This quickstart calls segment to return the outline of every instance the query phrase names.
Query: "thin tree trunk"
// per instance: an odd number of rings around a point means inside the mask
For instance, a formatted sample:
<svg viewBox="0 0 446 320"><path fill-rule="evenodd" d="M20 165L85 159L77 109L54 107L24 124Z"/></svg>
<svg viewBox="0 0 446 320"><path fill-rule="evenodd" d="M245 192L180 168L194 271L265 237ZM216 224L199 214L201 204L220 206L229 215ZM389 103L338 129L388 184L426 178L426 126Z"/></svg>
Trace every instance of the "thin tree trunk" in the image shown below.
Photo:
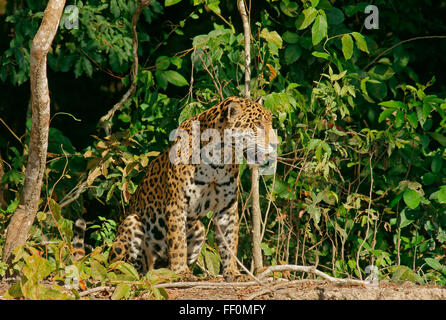
<svg viewBox="0 0 446 320"><path fill-rule="evenodd" d="M13 251L16 247L24 245L27 239L29 231L34 220L38 207L44 173L46 166L50 112L50 101L46 68L47 64L47 54L58 29L59 23L65 4L65 0L49 0L43 16L42 22L33 40L30 55L30 77L32 104L32 124L30 137L28 161L26 169L24 186L22 192L19 206L12 217L7 231L5 247L3 253L2 260L8 262L11 260Z"/></svg>
<svg viewBox="0 0 446 320"><path fill-rule="evenodd" d="M251 179L252 187L251 185L252 213L252 238L253 242L252 251L253 256L254 272L257 272L263 268L263 260L260 246L261 240L261 213L259 199L259 172L257 166L251 166ZM248 16L246 10L244 0L238 0L237 2L243 25L244 33L245 68L245 77L244 94L245 98L250 98L250 82L251 78L250 65L251 58L250 57L250 53L251 33Z"/></svg>
<svg viewBox="0 0 446 320"><path fill-rule="evenodd" d="M244 0L238 0L238 7L241 17L243 25L244 33L244 39L245 61L245 81L244 94L245 98L250 98L250 83L251 77L250 66L251 60L250 55L250 51L251 33L249 21L244 2Z"/></svg>
<svg viewBox="0 0 446 320"><path fill-rule="evenodd" d="M5 188L1 183L4 173L3 165L3 161L0 153L0 209L6 209L7 205L7 204L4 198L4 194Z"/></svg>
<svg viewBox="0 0 446 320"><path fill-rule="evenodd" d="M263 259L261 250L260 246L261 240L261 212L259 200L259 172L257 166L251 166L251 179L252 185L251 189L252 195L252 222L253 226L252 231L253 245L252 249L253 255L254 269L254 273L259 272L263 267Z"/></svg>

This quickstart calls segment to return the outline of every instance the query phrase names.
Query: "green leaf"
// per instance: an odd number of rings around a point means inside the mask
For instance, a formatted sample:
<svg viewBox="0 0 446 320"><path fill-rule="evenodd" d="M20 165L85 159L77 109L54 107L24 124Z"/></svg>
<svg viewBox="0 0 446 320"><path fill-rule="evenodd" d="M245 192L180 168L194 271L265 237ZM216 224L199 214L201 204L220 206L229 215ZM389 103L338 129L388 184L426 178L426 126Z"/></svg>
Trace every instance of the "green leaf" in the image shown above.
<svg viewBox="0 0 446 320"><path fill-rule="evenodd" d="M155 74L157 81L158 86L162 89L165 90L167 89L168 82L167 79L165 72L161 71L156 71Z"/></svg>
<svg viewBox="0 0 446 320"><path fill-rule="evenodd" d="M403 111L399 110L398 110L395 116L395 126L396 128L400 128L404 123L405 119L404 120L405 115Z"/></svg>
<svg viewBox="0 0 446 320"><path fill-rule="evenodd" d="M438 201L441 203L446 203L446 185L442 186L441 186L439 191L438 194Z"/></svg>
<svg viewBox="0 0 446 320"><path fill-rule="evenodd" d="M8 290L2 297L2 298L7 299L15 299L19 298L23 296L23 294L20 281L17 281L11 285Z"/></svg>
<svg viewBox="0 0 446 320"><path fill-rule="evenodd" d="M436 155L432 160L431 167L431 169L433 173L439 173L442 167L442 165L443 161L441 156L440 155Z"/></svg>
<svg viewBox="0 0 446 320"><path fill-rule="evenodd" d="M418 118L416 112L412 112L407 114L407 118L410 124L414 129L417 128L418 124Z"/></svg>
<svg viewBox="0 0 446 320"><path fill-rule="evenodd" d="M164 300L168 299L168 295L167 291L164 288L160 288L154 287L152 289L153 296L158 300Z"/></svg>
<svg viewBox="0 0 446 320"><path fill-rule="evenodd" d="M110 265L110 268L118 270L127 277L124 278L129 281L135 281L139 279L139 275L137 271L133 266L128 263L120 261L117 262Z"/></svg>
<svg viewBox="0 0 446 320"><path fill-rule="evenodd" d="M270 32L266 28L261 31L261 37L265 39L268 43L272 43L273 44L278 48L282 48L283 43L282 39L279 34L275 31Z"/></svg>
<svg viewBox="0 0 446 320"><path fill-rule="evenodd" d="M349 60L352 57L353 53L353 42L352 37L348 34L344 34L342 37L342 50L345 60Z"/></svg>
<svg viewBox="0 0 446 320"><path fill-rule="evenodd" d="M275 253L275 249L274 248L270 248L266 243L262 242L260 245L260 247L263 251L265 255L266 256L270 256L274 254Z"/></svg>
<svg viewBox="0 0 446 320"><path fill-rule="evenodd" d="M401 109L407 110L409 110L408 109L407 105L400 101L397 101L391 100L389 101L385 101L378 104L385 107L387 107L397 109L403 110Z"/></svg>
<svg viewBox="0 0 446 320"><path fill-rule="evenodd" d="M61 218L61 208L60 206L54 199L50 198L49 200L49 204L50 210L54 217L56 221L59 221Z"/></svg>
<svg viewBox="0 0 446 320"><path fill-rule="evenodd" d="M76 78L80 77L82 75L83 71L83 62L82 64L83 59L78 59L75 64L74 67L74 73Z"/></svg>
<svg viewBox="0 0 446 320"><path fill-rule="evenodd" d="M299 35L296 33L288 31L287 31L282 35L282 39L286 42L290 44L294 44L298 43L299 39Z"/></svg>
<svg viewBox="0 0 446 320"><path fill-rule="evenodd" d="M318 13L316 9L312 7L311 7L302 11L302 13L298 18L296 21L296 26L298 30L302 30L308 27L315 19Z"/></svg>
<svg viewBox="0 0 446 320"><path fill-rule="evenodd" d="M73 236L73 222L70 220L62 218L62 219L59 220L60 228L60 229L64 236L67 242L68 240L68 246L71 247L71 240Z"/></svg>
<svg viewBox="0 0 446 320"><path fill-rule="evenodd" d="M129 294L130 290L130 285L126 283L119 283L116 287L111 297L111 300L119 300L125 297Z"/></svg>
<svg viewBox="0 0 446 320"><path fill-rule="evenodd" d="M388 108L390 109L384 109L386 110L382 111L379 117L378 122L380 123L385 120L385 119L389 117L389 115L393 113L396 110L392 108Z"/></svg>
<svg viewBox="0 0 446 320"><path fill-rule="evenodd" d="M28 279L28 280L32 281L36 283L41 281L50 274L52 270L52 266L50 262L36 254L34 254L25 258L25 265L23 268L23 273Z"/></svg>
<svg viewBox="0 0 446 320"><path fill-rule="evenodd" d="M446 266L442 265L438 260L431 258L425 258L425 261L427 265L428 265L435 270L439 271L443 273L446 273Z"/></svg>
<svg viewBox="0 0 446 320"><path fill-rule="evenodd" d="M170 62L178 68L176 69L180 69L182 64L182 60L183 61L181 58L175 56L171 58L170 57Z"/></svg>
<svg viewBox="0 0 446 320"><path fill-rule="evenodd" d="M291 45L287 47L284 54L285 61L288 65L293 63L297 61L300 57L302 53L302 52L301 48L297 45Z"/></svg>
<svg viewBox="0 0 446 320"><path fill-rule="evenodd" d="M323 38L327 36L327 22L325 16L322 15L318 15L312 27L312 42L314 46L320 43L321 42Z"/></svg>
<svg viewBox="0 0 446 320"><path fill-rule="evenodd" d="M155 64L156 70L161 71L165 70L169 67L170 63L170 58L166 56L159 56L156 60Z"/></svg>
<svg viewBox="0 0 446 320"><path fill-rule="evenodd" d="M130 115L125 113L121 113L118 117L118 119L119 119L125 123L129 123L131 121L131 117Z"/></svg>
<svg viewBox="0 0 446 320"><path fill-rule="evenodd" d="M329 54L324 52L323 52L316 51L312 52L312 55L318 58L327 59L325 60L330 60L330 56Z"/></svg>
<svg viewBox="0 0 446 320"><path fill-rule="evenodd" d="M334 74L330 75L330 80L333 81L337 81L341 79L346 75L347 71L348 70L344 70L344 71L338 74Z"/></svg>
<svg viewBox="0 0 446 320"><path fill-rule="evenodd" d="M397 283L405 281L409 281L415 283L423 284L424 282L422 278L416 273L414 272L409 268L406 266L400 265L398 266L393 266L392 270L393 272L392 277L392 281Z"/></svg>
<svg viewBox="0 0 446 320"><path fill-rule="evenodd" d="M111 0L110 3L110 10L112 14L113 14L115 18L118 18L120 16L121 12L116 0Z"/></svg>
<svg viewBox="0 0 446 320"><path fill-rule="evenodd" d="M327 18L328 24L331 25L338 25L342 23L345 19L343 12L339 9L334 7L333 8L326 10L325 11Z"/></svg>
<svg viewBox="0 0 446 320"><path fill-rule="evenodd" d="M217 255L213 252L208 250L204 250L204 256L207 269L211 275L217 276L219 274L220 270L220 261L218 255Z"/></svg>
<svg viewBox="0 0 446 320"><path fill-rule="evenodd" d="M406 210L404 209L400 214L400 221L399 226L400 228L404 228L411 224L412 224L413 220L407 218L406 214Z"/></svg>
<svg viewBox="0 0 446 320"><path fill-rule="evenodd" d="M280 198L286 199L291 200L289 199L294 199L294 194L291 189L286 182L281 179L277 177L276 178L274 183L274 187L273 194Z"/></svg>
<svg viewBox="0 0 446 320"><path fill-rule="evenodd" d="M91 275L93 279L101 281L105 281L107 278L107 271L105 267L97 261L95 260L90 260L91 269Z"/></svg>
<svg viewBox="0 0 446 320"><path fill-rule="evenodd" d="M221 14L221 11L219 7L219 0L215 1L212 2L208 1L207 4L209 8L210 9L214 12L218 14Z"/></svg>
<svg viewBox="0 0 446 320"><path fill-rule="evenodd" d="M401 199L403 195L401 192L400 194L395 197L391 202L389 206L391 208L393 208Z"/></svg>
<svg viewBox="0 0 446 320"><path fill-rule="evenodd" d="M422 181L425 186L431 185L436 181L437 177L436 175L430 172L428 172L422 176Z"/></svg>
<svg viewBox="0 0 446 320"><path fill-rule="evenodd" d="M83 60L83 69L86 74L90 77L92 76L93 72L93 67L89 59L85 58Z"/></svg>
<svg viewBox="0 0 446 320"><path fill-rule="evenodd" d="M357 32L353 32L352 35L354 38L356 42L356 44L359 49L360 50L369 54L369 52L367 44L363 35Z"/></svg>
<svg viewBox="0 0 446 320"><path fill-rule="evenodd" d="M435 140L439 143L444 147L446 147L446 137L443 135L439 133L435 132L429 132L428 134Z"/></svg>
<svg viewBox="0 0 446 320"><path fill-rule="evenodd" d="M321 212L319 207L311 206L310 205L307 209L307 211L310 215L313 220L314 225L317 229L320 221L321 213Z"/></svg>
<svg viewBox="0 0 446 320"><path fill-rule="evenodd" d="M424 103L423 105L422 112L422 116L426 119L432 110L432 106L428 103Z"/></svg>
<svg viewBox="0 0 446 320"><path fill-rule="evenodd" d="M409 208L413 209L417 208L420 203L421 199L421 197L415 190L407 189L404 192L403 197L404 201Z"/></svg>
<svg viewBox="0 0 446 320"><path fill-rule="evenodd" d="M290 2L286 3L284 2L280 2L280 8L282 12L286 15L290 17L295 17L296 15L295 13L298 9L298 4L294 2Z"/></svg>
<svg viewBox="0 0 446 320"><path fill-rule="evenodd" d="M209 40L210 40L210 36L208 35L198 35L193 38L193 42L192 43L193 47L200 48L206 46Z"/></svg>
<svg viewBox="0 0 446 320"><path fill-rule="evenodd" d="M174 5L182 1L183 0L165 0L165 5L166 7Z"/></svg>
<svg viewBox="0 0 446 320"><path fill-rule="evenodd" d="M179 87L188 85L188 81L180 74L178 72L171 70L167 70L169 71L165 71L164 74L165 75L168 82L176 86L180 86Z"/></svg>

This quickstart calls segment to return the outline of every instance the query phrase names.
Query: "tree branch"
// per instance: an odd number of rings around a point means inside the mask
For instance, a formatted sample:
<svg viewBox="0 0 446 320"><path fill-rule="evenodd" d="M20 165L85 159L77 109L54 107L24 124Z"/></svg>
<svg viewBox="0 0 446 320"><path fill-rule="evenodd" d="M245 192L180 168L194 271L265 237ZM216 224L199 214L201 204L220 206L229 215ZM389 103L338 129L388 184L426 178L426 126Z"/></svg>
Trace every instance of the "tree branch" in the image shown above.
<svg viewBox="0 0 446 320"><path fill-rule="evenodd" d="M107 136L111 134L111 121L116 111L120 109L136 91L137 79L138 72L139 66L139 62L137 53L138 45L138 37L136 27L140 15L143 9L151 4L151 0L142 0L134 13L132 19L132 47L133 61L131 73L131 86L123 96L120 101L113 106L106 114L100 118L100 122L103 126Z"/></svg>
<svg viewBox="0 0 446 320"><path fill-rule="evenodd" d="M403 44L410 42L419 40L436 39L446 39L446 36L444 35L442 36L426 36L416 37L408 39L401 41L389 48L385 50L381 53L375 58L374 57L373 61L366 65L363 69L365 70L367 69L377 61L377 60L390 51Z"/></svg>
<svg viewBox="0 0 446 320"><path fill-rule="evenodd" d="M277 265L269 267L258 276L259 280L265 279L270 273L277 272L299 272L312 273L328 281L341 284L358 285L366 285L369 283L366 281L354 279L344 279L333 277L319 270L314 266L287 265Z"/></svg>

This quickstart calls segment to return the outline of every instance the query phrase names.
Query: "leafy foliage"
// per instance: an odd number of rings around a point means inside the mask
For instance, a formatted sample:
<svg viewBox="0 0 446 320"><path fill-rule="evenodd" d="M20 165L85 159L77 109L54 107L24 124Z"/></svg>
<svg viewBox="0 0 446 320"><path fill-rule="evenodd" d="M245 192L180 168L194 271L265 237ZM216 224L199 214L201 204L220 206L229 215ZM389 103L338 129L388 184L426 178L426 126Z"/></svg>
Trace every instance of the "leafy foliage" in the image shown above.
<svg viewBox="0 0 446 320"><path fill-rule="evenodd" d="M446 29L435 4L412 0L401 3L375 1L380 11L380 30L363 29L366 2L314 0L308 1L266 0L253 2L251 14L252 44L252 92L254 97L263 96L265 107L271 110L281 141L276 175L261 177L261 205L264 216L262 250L267 264L291 263L320 266L336 277L365 277L368 264L378 267L382 278L387 280L445 284L446 213L446 102L445 71L437 66L444 64L444 43L437 39L400 42L410 37L439 34ZM234 3L215 0L178 0L154 1L145 11L138 27L140 65L135 93L113 117L111 135L102 134L97 120L120 98L128 85L132 54L131 18L136 6L135 1L72 1L79 9L79 29L60 28L48 58L51 94L58 116L52 119L49 146L50 157L38 217L29 246L16 252L14 268L26 276L8 292L11 297L43 298L72 298L78 295L64 292L58 287L48 288L41 283L51 278L64 279L64 267L75 264L86 289L103 282L116 285L112 298L128 298L145 292L152 298L165 298L165 292L154 288L152 284L174 278L165 271L153 271L141 279L128 264L106 265L105 258L116 227L149 162L169 145L169 134L178 124L228 96L243 93L244 79L243 38L239 15ZM29 73L29 44L38 27L45 4L39 1L23 3L14 11L15 1L8 1L6 15L2 19L16 37L1 35L0 78L7 89L26 92ZM4 234L7 223L16 207L23 184L30 124L26 126L14 125L13 129L24 136L9 142L0 135L0 153L6 165L0 188L9 204L0 210L0 233ZM242 164L240 191L240 234L239 257L246 265L251 261L249 210L249 172ZM71 254L72 221L83 214L92 224L87 234L94 249L84 261L74 263ZM207 229L207 243L195 268L195 274L218 274L220 262L212 228ZM5 119L14 122L10 97L0 103ZM86 192L68 205L61 205L75 195L82 183L86 184ZM82 130L76 118L87 124L85 136L75 136ZM36 245L49 239L57 242L46 246ZM207 226L213 220L210 213L204 220ZM73 102L84 91L82 103ZM101 97L100 106L95 103L95 96ZM25 100L20 107L25 115ZM79 111L84 103L88 111ZM65 87L68 77L70 90Z"/></svg>

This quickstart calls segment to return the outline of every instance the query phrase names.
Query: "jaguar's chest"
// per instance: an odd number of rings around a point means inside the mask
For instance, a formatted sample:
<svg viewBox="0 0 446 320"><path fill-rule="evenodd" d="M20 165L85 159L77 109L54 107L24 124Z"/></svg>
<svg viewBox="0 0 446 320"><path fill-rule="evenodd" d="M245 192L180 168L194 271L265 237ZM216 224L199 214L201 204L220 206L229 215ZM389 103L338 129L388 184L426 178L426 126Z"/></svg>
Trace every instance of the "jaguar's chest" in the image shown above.
<svg viewBox="0 0 446 320"><path fill-rule="evenodd" d="M238 170L234 170L233 165L223 165L219 166L207 165L201 165L196 167L191 178L184 187L186 209L188 220L196 220L201 218L210 211L217 212L224 210L228 205L234 201L233 199L237 197L237 184Z"/></svg>

